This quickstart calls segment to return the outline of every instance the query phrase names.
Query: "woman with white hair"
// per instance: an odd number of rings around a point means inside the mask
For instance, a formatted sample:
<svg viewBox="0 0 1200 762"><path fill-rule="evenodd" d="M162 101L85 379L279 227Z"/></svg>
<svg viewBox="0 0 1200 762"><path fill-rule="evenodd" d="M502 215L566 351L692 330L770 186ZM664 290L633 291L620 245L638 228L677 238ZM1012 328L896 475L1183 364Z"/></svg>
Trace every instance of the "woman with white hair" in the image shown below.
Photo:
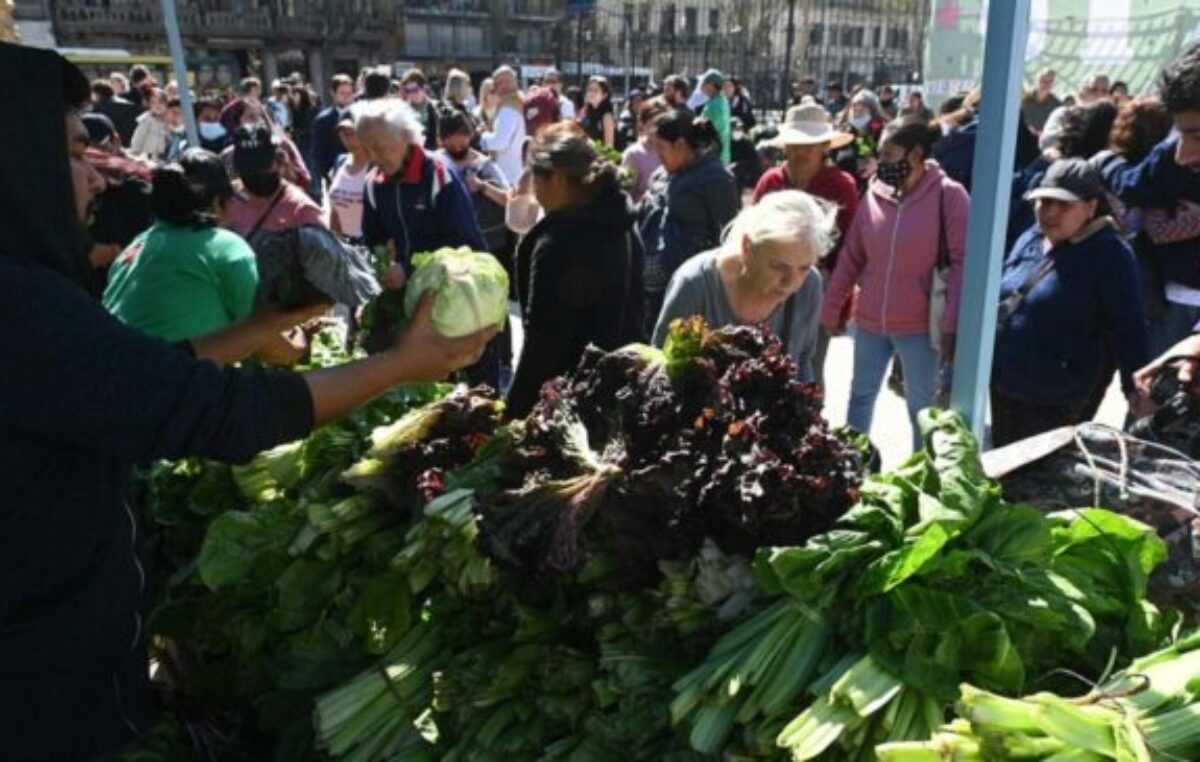
<svg viewBox="0 0 1200 762"><path fill-rule="evenodd" d="M410 258L413 253L433 250L446 246L466 246L486 252L486 243L477 223L470 194L461 176L449 168L444 159L425 150L423 131L417 115L407 103L392 98L359 104L355 110L355 132L367 156L376 168L365 182L362 234L366 246L389 246L394 265L384 285L401 288L411 267Z"/></svg>
<svg viewBox="0 0 1200 762"><path fill-rule="evenodd" d="M464 114L468 119L474 128L476 121L472 113L471 104L473 94L471 82L469 75L460 69L454 68L449 71L443 91L443 106L451 110Z"/></svg>
<svg viewBox="0 0 1200 762"><path fill-rule="evenodd" d="M871 90L861 89L852 96L850 103L840 117L838 129L853 135L853 141L837 153L836 162L839 167L856 178L860 194L866 190L868 182L875 172L876 158L885 122L878 96Z"/></svg>
<svg viewBox="0 0 1200 762"><path fill-rule="evenodd" d="M722 247L692 257L677 270L671 280L653 335L653 344L662 347L672 320L700 314L713 327L764 323L778 336L797 365L800 381L813 382L812 359L817 345L823 283L816 264L832 248L836 235L836 208L800 190L785 190L765 196L759 203L743 210L728 227Z"/></svg>

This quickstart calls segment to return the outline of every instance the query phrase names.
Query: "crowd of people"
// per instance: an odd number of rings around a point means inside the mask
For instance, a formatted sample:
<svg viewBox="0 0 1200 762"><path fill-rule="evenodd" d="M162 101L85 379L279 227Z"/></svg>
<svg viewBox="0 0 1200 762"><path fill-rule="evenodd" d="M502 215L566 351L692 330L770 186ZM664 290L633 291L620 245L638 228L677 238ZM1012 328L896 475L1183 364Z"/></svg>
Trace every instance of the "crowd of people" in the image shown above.
<svg viewBox="0 0 1200 762"><path fill-rule="evenodd" d="M93 758L142 730L147 690L142 622L145 593L136 519L125 503L134 463L192 455L237 461L346 413L400 381L442 378L456 370L501 389L516 416L533 406L545 381L574 367L588 344L611 350L637 340L663 345L672 319L700 314L714 325L767 324L796 362L799 378L847 399L849 424L867 434L889 364L912 417L939 401L952 378L980 92L962 93L932 111L918 92L797 82L795 101L775 124L761 119L739 81L713 68L693 81L676 74L618 100L604 77L570 89L557 71L524 88L516 70L502 66L476 88L467 73L452 69L439 91L420 70L335 75L323 99L296 80L243 80L232 97L196 100L199 145L188 143L177 90L140 68L93 82L53 53L0 45L0 78L25 119L3 122L0 319L10 362L0 380L0 472L19 532L0 533L0 739L17 758ZM1021 108L991 384L994 445L1092 417L1116 373L1133 406L1141 406L1158 356L1172 348L1200 357L1200 146L1200 46L1165 68L1156 93L1138 96L1098 75L1067 99L1056 97L1054 72L1040 72ZM259 299L258 256L288 246L308 246L336 258L341 247L365 247L384 260L382 287L403 290L417 253L455 245L493 253L510 271L525 338L516 357L507 332L446 339L431 328L429 299L363 361L304 375L285 370L305 354L305 321L332 307L353 327L356 313L328 304L289 309ZM840 386L823 373L830 336L853 335L854 377ZM252 372L238 364L251 356L281 370Z"/></svg>
<svg viewBox="0 0 1200 762"><path fill-rule="evenodd" d="M163 247L187 249L202 263L216 250L247 252L212 234L201 243L187 225L164 223L162 185L201 172L206 219L256 249L266 236L297 228L325 228L339 241L387 252L386 288L403 289L414 253L458 244L493 253L510 269L526 341L517 357L506 332L470 377L505 389L517 412L531 406L543 381L571 367L589 342L606 348L637 339L661 342L671 318L697 312L715 323L768 323L784 338L804 380L825 385L825 359L831 336L853 334L853 378L826 394L846 395L849 425L868 434L884 379L906 398L916 447L916 412L945 398L952 371L981 91L948 97L935 115L918 88L828 85L822 94L811 77L795 83L793 103L778 119L761 119L739 79L712 68L693 80L677 73L619 98L603 76L569 88L553 69L531 84L505 65L477 84L456 68L437 87L416 68L396 77L381 68L332 77L325 103L295 78L275 81L268 99L259 80L248 78L225 101L202 97L196 104L201 146L188 146L173 82L163 89L141 68L92 83L85 155L102 174L100 200L90 227L92 282L114 313L126 320L131 295L152 290L129 262ZM1195 95L1187 55L1165 73L1159 93L1132 97L1126 85L1097 74L1068 96L1058 98L1054 71L1039 72L1021 103L992 387L993 440L998 444L1094 415L1115 372L1132 396L1135 370L1188 334L1200 318L1200 207L1190 199L1191 175L1158 171L1187 134L1177 123ZM253 287L233 271L214 280L228 326L248 317L252 306L233 294ZM262 351L283 361L304 349L276 342Z"/></svg>

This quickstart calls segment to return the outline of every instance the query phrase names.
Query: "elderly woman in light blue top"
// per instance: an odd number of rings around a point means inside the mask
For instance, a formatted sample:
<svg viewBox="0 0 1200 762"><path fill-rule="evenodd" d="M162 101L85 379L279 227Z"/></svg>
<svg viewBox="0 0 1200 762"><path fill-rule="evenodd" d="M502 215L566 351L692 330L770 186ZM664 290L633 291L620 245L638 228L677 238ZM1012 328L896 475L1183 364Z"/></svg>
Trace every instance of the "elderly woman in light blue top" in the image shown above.
<svg viewBox="0 0 1200 762"><path fill-rule="evenodd" d="M786 190L764 197L757 205L744 209L733 221L720 248L694 256L677 269L672 278L653 334L653 344L661 347L672 319L700 315L712 326L764 324L783 340L787 351L798 367L800 381L813 381L812 358L818 338L822 283L816 264L831 249L836 233L836 207L799 190Z"/></svg>

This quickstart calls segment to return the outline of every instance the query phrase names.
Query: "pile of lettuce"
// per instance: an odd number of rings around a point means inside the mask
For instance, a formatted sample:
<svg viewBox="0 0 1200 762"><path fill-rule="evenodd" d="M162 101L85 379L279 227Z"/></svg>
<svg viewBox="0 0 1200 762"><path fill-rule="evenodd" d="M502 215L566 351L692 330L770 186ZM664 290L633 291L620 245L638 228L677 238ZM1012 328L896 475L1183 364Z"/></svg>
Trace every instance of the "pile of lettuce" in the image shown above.
<svg viewBox="0 0 1200 762"><path fill-rule="evenodd" d="M507 315L509 288L509 278L503 265L491 254L473 251L465 247L447 248L412 256L414 270L405 288L404 305L406 317L412 317L425 291L433 291L435 300L432 315L432 325L443 336L454 338L470 335L491 326L503 328Z"/></svg>
<svg viewBox="0 0 1200 762"><path fill-rule="evenodd" d="M764 590L774 601L722 637L702 664L677 682L671 715L699 752L712 753L733 747L764 754L782 748L793 759L864 759L878 743L927 739L941 724L963 681L1007 695L1019 695L1037 681L1050 688L1061 670L1096 681L1116 658L1143 654L1161 645L1177 618L1158 611L1145 597L1149 574L1165 556L1165 546L1149 527L1114 513L1094 508L1046 515L1029 506L1005 503L996 485L984 477L975 440L957 415L930 410L921 415L927 449L893 473L867 480L860 503L828 531L799 546L761 550L756 569Z"/></svg>
<svg viewBox="0 0 1200 762"><path fill-rule="evenodd" d="M398 388L344 421L319 429L308 438L263 453L243 467L190 460L156 466L147 481L147 507L158 534L159 593L149 621L154 658L171 706L198 744L218 759L316 759L311 713L316 696L346 680L396 646L413 627L420 603L409 598L407 579L396 558L404 546L404 533L423 507L422 485L441 466L465 464L501 421L503 407L492 392L432 384ZM345 482L345 474L354 464L386 454L401 458L406 467L391 476L388 500L360 492Z"/></svg>
<svg viewBox="0 0 1200 762"><path fill-rule="evenodd" d="M863 454L852 436L830 430L820 415L820 391L801 383L777 340L757 327L710 330L699 320L676 322L662 352L638 345L607 353L590 349L573 372L547 383L531 415L511 422L490 390L423 386L397 392L356 416L234 469L193 461L161 466L149 483L150 507L162 531L163 593L150 623L177 712L156 742L187 737L210 758L300 760L539 760L870 759L877 744L927 741L942 725L964 682L1007 696L1055 688L1060 669L1097 681L1112 663L1158 649L1175 622L1145 600L1147 577L1164 555L1163 544L1146 525L1097 508L1054 514L1007 502L982 472L977 444L958 416L930 411L923 416L926 449L893 473L863 478Z"/></svg>
<svg viewBox="0 0 1200 762"><path fill-rule="evenodd" d="M632 580L653 580L658 561L694 558L706 536L712 538L724 552L747 554L762 546L795 544L826 529L857 501L863 457L850 439L832 431L822 417L819 387L796 382L796 368L775 337L759 329L741 327L710 331L699 318L673 324L663 352L637 345L611 353L589 350L576 370L547 384L530 416L513 427L511 439L490 457L496 478L478 486L476 507L485 553L499 564L529 577L577 573L596 554L607 556Z"/></svg>

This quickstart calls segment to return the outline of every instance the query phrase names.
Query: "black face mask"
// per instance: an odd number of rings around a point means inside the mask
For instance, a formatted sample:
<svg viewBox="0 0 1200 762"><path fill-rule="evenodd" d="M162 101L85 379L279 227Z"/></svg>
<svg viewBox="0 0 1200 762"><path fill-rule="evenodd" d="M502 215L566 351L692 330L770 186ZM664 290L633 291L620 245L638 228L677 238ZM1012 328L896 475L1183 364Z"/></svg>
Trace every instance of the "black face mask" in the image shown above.
<svg viewBox="0 0 1200 762"><path fill-rule="evenodd" d="M894 188L899 188L910 173L912 168L909 162L907 154L896 162L888 162L880 161L877 165L877 176L885 184Z"/></svg>
<svg viewBox="0 0 1200 762"><path fill-rule="evenodd" d="M242 176L242 183L247 193L259 197L271 197L280 189L282 181L278 172L274 170L265 172Z"/></svg>

